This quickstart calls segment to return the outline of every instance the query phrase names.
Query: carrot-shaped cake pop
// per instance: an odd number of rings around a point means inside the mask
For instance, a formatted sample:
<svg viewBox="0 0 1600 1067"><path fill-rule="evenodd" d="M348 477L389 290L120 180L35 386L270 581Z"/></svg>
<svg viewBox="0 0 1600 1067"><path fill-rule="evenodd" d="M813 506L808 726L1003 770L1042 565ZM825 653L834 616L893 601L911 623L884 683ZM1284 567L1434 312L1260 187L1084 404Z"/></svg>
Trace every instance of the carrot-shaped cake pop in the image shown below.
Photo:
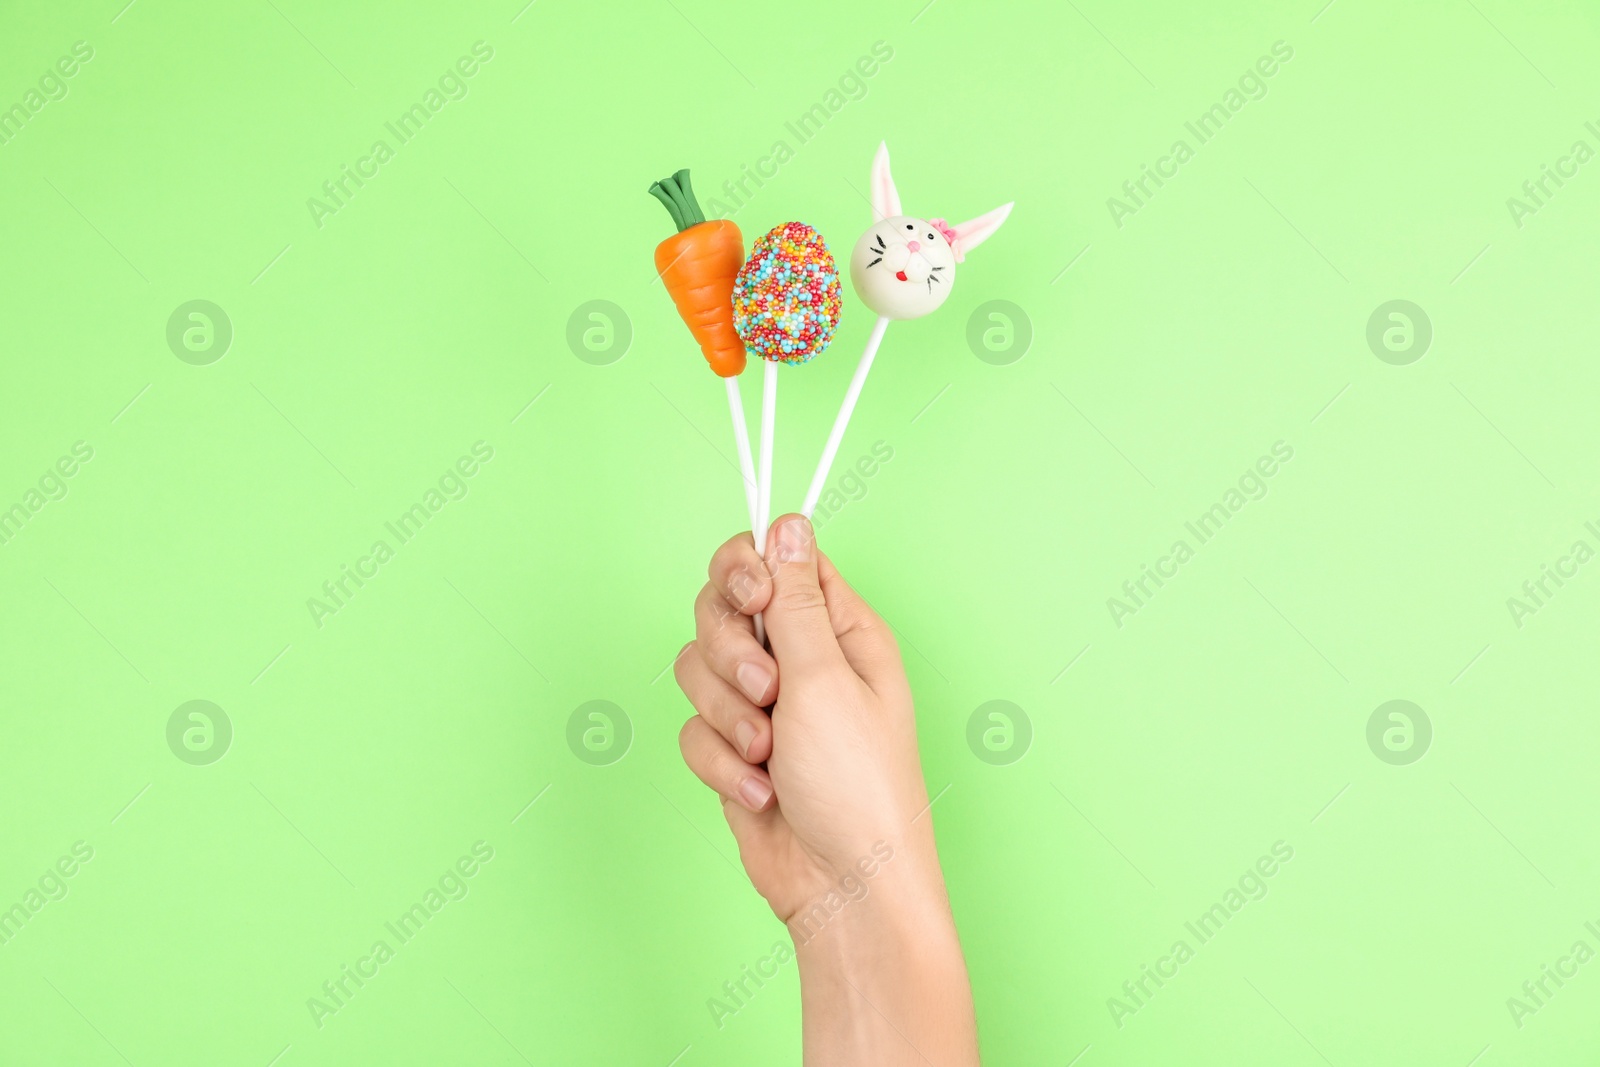
<svg viewBox="0 0 1600 1067"><path fill-rule="evenodd" d="M667 290L714 372L726 379L742 373L746 362L744 345L735 332L731 302L734 280L744 260L742 234L731 220L706 220L695 198L687 169L652 184L649 191L666 207L679 231L656 246L654 262Z"/></svg>
<svg viewBox="0 0 1600 1067"><path fill-rule="evenodd" d="M758 491L748 429L736 379L746 365L745 347L734 327L732 300L734 282L744 260L742 234L731 220L706 220L694 196L687 168L652 184L648 191L668 209L678 231L657 245L654 255L656 268L669 295L714 372L724 379L753 534L759 538Z"/></svg>

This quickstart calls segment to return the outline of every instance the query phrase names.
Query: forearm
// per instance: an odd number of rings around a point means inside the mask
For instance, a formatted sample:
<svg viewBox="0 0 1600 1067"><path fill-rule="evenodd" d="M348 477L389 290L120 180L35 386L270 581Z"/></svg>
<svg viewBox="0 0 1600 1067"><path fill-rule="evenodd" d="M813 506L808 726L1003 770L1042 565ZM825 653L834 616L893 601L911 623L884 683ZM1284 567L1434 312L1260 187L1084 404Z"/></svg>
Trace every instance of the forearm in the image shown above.
<svg viewBox="0 0 1600 1067"><path fill-rule="evenodd" d="M805 1063L832 1067L899 1065L974 1067L979 1063L974 1015L967 973L935 859L930 872L896 858L860 900L851 902L821 925L789 923L795 941L801 982Z"/></svg>

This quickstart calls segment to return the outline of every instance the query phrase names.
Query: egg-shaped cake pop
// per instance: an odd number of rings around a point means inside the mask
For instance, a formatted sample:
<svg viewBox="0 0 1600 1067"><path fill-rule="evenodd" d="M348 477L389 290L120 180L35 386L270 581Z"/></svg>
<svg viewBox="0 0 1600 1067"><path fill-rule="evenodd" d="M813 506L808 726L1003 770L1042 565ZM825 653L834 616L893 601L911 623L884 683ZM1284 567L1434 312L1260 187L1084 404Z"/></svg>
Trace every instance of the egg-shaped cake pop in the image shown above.
<svg viewBox="0 0 1600 1067"><path fill-rule="evenodd" d="M750 353L793 365L807 362L828 346L839 324L842 306L840 278L836 263L819 232L802 222L788 222L773 228L756 242L750 256L736 276L733 292L734 328Z"/></svg>

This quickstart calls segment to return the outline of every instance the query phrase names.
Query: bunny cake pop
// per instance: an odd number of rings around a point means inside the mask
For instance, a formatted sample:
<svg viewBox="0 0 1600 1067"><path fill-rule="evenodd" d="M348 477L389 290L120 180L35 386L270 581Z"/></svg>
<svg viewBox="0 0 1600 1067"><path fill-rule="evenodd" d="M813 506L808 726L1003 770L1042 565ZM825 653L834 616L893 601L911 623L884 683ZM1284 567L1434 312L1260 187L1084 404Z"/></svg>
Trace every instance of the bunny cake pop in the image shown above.
<svg viewBox="0 0 1600 1067"><path fill-rule="evenodd" d="M879 315L892 320L919 318L937 309L948 297L954 285L957 264L998 229L1012 210L1011 202L968 221L951 226L942 218L924 218L904 214L891 171L886 143L880 145L871 168L871 191L875 222L857 241L850 259L850 282L864 304Z"/></svg>
<svg viewBox="0 0 1600 1067"><path fill-rule="evenodd" d="M871 198L875 222L855 244L850 260L851 284L864 304L878 315L833 425L809 487L801 512L808 517L812 515L889 321L919 318L941 307L953 289L957 265L971 251L994 234L1010 213L1011 202L969 221L950 226L942 219L928 219L903 214L899 195L891 174L886 143L880 143L871 168Z"/></svg>

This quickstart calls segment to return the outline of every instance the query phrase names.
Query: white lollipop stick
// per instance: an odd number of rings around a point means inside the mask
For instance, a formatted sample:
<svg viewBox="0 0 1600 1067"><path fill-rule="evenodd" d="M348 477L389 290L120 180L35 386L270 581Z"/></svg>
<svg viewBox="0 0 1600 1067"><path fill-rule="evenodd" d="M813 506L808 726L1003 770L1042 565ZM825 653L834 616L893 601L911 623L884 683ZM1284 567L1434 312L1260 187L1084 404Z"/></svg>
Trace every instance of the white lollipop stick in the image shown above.
<svg viewBox="0 0 1600 1067"><path fill-rule="evenodd" d="M771 520L771 493L777 383L777 360L763 359L764 366L763 383L760 466L758 482L758 502L759 524L754 533L757 550L764 554L766 536Z"/></svg>
<svg viewBox="0 0 1600 1067"><path fill-rule="evenodd" d="M747 508L753 532L759 524L758 490L750 439L743 405L737 382L737 375L724 378L736 442L740 467L747 503Z"/></svg>
<svg viewBox="0 0 1600 1067"><path fill-rule="evenodd" d="M734 432L753 536L762 537L756 531L764 529L761 519L759 490L746 418L736 375L724 378ZM759 614L754 619L755 632L758 642L764 644L765 640L764 622Z"/></svg>
<svg viewBox="0 0 1600 1067"><path fill-rule="evenodd" d="M875 323L841 406L810 484L802 510L803 514L809 519L815 510L832 465L890 319L880 315Z"/></svg>
<svg viewBox="0 0 1600 1067"><path fill-rule="evenodd" d="M777 378L777 360L764 359L763 383L760 468L758 481L757 524L753 532L757 552L764 557L767 533L771 520L772 469L775 429ZM754 617L755 633L759 643L765 644L764 617L759 613Z"/></svg>

